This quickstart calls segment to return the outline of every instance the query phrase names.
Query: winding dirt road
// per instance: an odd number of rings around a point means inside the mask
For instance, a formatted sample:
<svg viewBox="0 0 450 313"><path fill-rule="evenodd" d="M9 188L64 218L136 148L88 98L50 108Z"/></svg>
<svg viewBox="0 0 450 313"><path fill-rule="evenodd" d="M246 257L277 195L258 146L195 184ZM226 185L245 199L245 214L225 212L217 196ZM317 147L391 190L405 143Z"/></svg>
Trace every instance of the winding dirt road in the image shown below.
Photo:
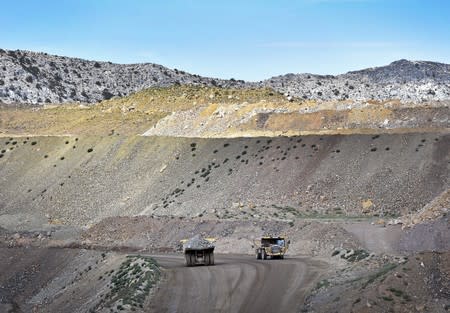
<svg viewBox="0 0 450 313"><path fill-rule="evenodd" d="M187 313L236 312L299 312L303 303L307 291L315 285L320 275L329 267L326 262L315 260L305 257L289 257L283 260L257 260L247 255L216 255L216 266L209 266L185 267L183 256L154 256L160 265L166 269L167 277L161 284L159 289L151 301L148 312L183 312Z"/></svg>

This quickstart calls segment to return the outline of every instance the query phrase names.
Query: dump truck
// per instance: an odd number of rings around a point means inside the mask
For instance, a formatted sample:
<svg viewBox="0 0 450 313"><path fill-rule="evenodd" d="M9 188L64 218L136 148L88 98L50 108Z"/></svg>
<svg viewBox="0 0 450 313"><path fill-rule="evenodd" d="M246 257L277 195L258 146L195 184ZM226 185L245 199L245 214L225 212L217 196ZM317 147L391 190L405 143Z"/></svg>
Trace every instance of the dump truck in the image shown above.
<svg viewBox="0 0 450 313"><path fill-rule="evenodd" d="M197 235L189 239L180 240L183 245L183 249L187 266L204 265L214 265L214 247L215 238L204 238L199 235Z"/></svg>
<svg viewBox="0 0 450 313"><path fill-rule="evenodd" d="M256 247L256 259L266 259L269 257L272 259L283 259L286 252L287 252L290 241L284 236L264 236L259 240L254 242Z"/></svg>

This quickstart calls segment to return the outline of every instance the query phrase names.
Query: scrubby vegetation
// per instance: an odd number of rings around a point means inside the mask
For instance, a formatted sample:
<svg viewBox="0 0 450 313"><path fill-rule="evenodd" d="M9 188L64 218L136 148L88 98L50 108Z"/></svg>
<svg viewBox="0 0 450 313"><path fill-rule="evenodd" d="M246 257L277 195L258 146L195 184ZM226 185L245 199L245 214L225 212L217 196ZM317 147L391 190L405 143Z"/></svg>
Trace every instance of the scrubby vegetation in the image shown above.
<svg viewBox="0 0 450 313"><path fill-rule="evenodd" d="M145 300L151 290L159 280L161 276L161 271L157 263L152 257L140 256L128 256L126 260L122 263L119 269L111 278L110 290L104 297L99 304L98 308L110 308L110 312L115 312L130 308L133 312L137 308L142 308ZM113 270L102 275L98 279L100 280L113 273Z"/></svg>

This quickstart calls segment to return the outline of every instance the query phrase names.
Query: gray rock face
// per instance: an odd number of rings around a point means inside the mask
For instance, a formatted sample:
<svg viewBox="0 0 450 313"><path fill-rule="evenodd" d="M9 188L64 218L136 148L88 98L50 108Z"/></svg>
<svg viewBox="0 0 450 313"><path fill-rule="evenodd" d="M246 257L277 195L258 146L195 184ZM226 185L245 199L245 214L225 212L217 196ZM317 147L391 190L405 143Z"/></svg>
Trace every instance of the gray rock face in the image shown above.
<svg viewBox="0 0 450 313"><path fill-rule="evenodd" d="M110 62L99 62L26 51L10 51L0 49L0 102L9 103L27 103L32 104L73 102L77 101L91 103L96 102L116 96L123 96L150 87L164 87L179 84L187 84L226 87L237 87L245 85L243 81L214 79L191 74L175 69L170 69L153 63L139 64L114 64Z"/></svg>
<svg viewBox="0 0 450 313"><path fill-rule="evenodd" d="M271 78L260 82L247 82L232 79L228 80L209 78L196 75L150 63L140 64L114 64L110 62L98 62L20 50L12 51L0 49L0 102L30 104L81 102L93 103L116 96L123 96L150 87L163 87L180 84L243 88L268 87L285 94L288 99L297 98L320 100L339 100L352 99L357 101L398 99L404 102L415 102L450 99L450 65L432 62L399 60L386 66L361 70L335 76L306 74L288 74Z"/></svg>
<svg viewBox="0 0 450 313"><path fill-rule="evenodd" d="M446 100L450 98L450 65L432 62L400 60L386 66L366 69L335 76L327 75L299 74L288 74L271 78L259 84L271 87L280 92L285 93L287 97L292 96L305 99L326 100L344 100L349 99L365 101L370 100L384 100L397 99L403 102L418 102L436 100Z"/></svg>

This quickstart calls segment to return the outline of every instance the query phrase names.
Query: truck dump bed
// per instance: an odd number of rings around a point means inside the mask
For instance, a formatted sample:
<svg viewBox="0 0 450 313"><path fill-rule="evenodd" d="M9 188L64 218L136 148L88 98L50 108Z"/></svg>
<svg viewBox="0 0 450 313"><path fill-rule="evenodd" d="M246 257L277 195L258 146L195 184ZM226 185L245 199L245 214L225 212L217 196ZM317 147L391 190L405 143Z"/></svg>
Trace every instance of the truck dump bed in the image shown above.
<svg viewBox="0 0 450 313"><path fill-rule="evenodd" d="M214 265L214 249L215 247L213 243L214 239L206 239L200 236L201 235L197 235L188 240L184 241L183 246L186 262L187 266L191 266L203 264L206 265Z"/></svg>

